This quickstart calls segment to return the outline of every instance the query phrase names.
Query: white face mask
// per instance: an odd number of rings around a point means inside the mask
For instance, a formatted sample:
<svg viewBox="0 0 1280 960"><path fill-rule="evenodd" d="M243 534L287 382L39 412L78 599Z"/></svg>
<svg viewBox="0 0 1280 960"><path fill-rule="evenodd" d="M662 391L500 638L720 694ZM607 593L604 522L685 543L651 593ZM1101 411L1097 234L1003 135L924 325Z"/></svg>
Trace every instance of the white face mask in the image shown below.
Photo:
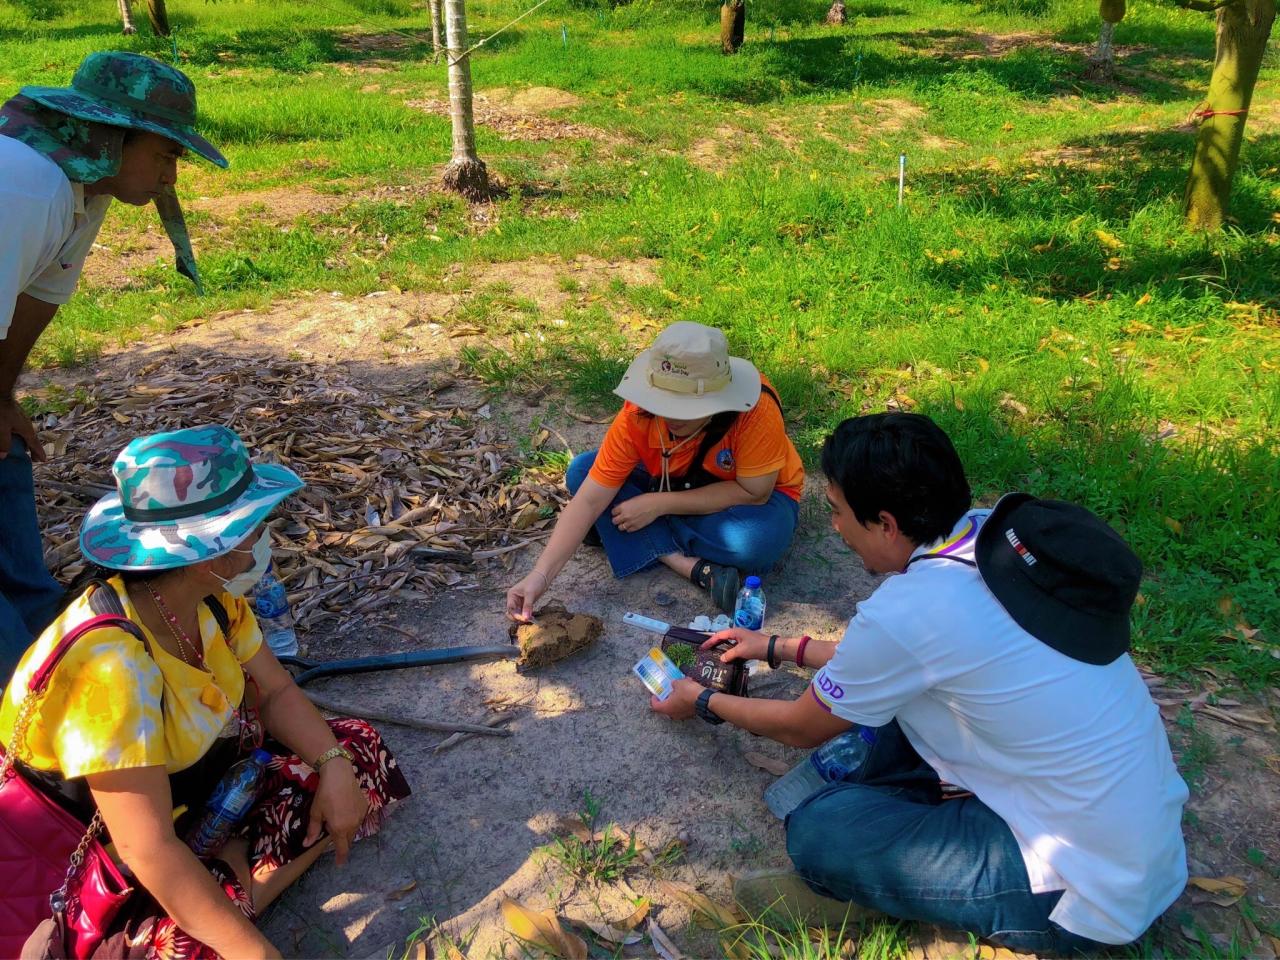
<svg viewBox="0 0 1280 960"><path fill-rule="evenodd" d="M251 567L229 579L224 579L215 574L213 575L223 581L225 591L234 596L243 597L259 582L267 570L272 558L270 535L269 529L264 529L262 534L250 549L255 562ZM230 552L250 552L238 548Z"/></svg>

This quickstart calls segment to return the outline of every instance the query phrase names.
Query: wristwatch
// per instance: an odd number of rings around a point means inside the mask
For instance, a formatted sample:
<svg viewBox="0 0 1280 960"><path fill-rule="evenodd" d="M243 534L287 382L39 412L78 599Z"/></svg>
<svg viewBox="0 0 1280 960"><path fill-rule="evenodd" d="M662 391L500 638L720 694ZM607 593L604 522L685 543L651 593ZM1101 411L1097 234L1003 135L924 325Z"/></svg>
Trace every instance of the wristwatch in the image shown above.
<svg viewBox="0 0 1280 960"><path fill-rule="evenodd" d="M714 691L708 688L703 690L696 700L695 707L695 712L698 717L711 724L716 725L722 724L724 720L712 711L709 706L709 702Z"/></svg>
<svg viewBox="0 0 1280 960"><path fill-rule="evenodd" d="M320 755L312 764L312 769L318 773L323 765L333 759L340 756L344 758L349 762L354 764L355 757L348 749L340 745L335 745Z"/></svg>

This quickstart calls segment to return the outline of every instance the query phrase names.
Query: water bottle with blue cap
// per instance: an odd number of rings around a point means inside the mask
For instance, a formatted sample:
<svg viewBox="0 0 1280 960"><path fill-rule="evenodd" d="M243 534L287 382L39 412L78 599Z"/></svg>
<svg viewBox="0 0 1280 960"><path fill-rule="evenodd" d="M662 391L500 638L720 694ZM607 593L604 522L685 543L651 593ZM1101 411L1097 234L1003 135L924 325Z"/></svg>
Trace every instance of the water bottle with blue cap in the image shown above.
<svg viewBox="0 0 1280 960"><path fill-rule="evenodd" d="M234 764L226 773L212 792L203 815L187 834L187 845L200 857L215 856L258 799L262 782L272 755L263 749L255 749L250 756Z"/></svg>
<svg viewBox="0 0 1280 960"><path fill-rule="evenodd" d="M737 597L734 618L734 626L757 631L762 630L766 606L766 601L760 578L754 575L747 577Z"/></svg>
<svg viewBox="0 0 1280 960"><path fill-rule="evenodd" d="M782 820L810 795L831 783L844 781L862 765L875 739L875 732L872 728L856 726L823 744L765 791L764 798L771 812Z"/></svg>

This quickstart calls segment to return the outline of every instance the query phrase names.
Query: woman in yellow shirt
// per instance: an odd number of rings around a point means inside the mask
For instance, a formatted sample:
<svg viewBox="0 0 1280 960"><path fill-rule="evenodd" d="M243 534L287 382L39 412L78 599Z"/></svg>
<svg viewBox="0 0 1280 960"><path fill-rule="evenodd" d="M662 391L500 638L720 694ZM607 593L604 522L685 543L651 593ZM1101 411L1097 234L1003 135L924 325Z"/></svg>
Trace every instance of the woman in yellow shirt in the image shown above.
<svg viewBox="0 0 1280 960"><path fill-rule="evenodd" d="M224 427L210 426L141 437L124 448L113 467L118 489L91 508L80 534L84 556L110 575L73 600L24 655L0 707L0 740L12 749L18 769L88 821L96 807L121 861L139 888L114 922L97 956L276 957L281 955L252 923L258 913L331 847L344 863L351 841L376 832L387 804L410 793L404 777L376 731L360 720L325 721L265 645L246 595L265 571L271 555L265 516L303 482L286 467L251 463L241 439ZM181 838L202 811L211 791L232 763L262 745L272 756L257 803L215 858L198 859ZM112 607L140 628L139 636L114 626L86 632L59 661L17 744L14 727L31 677L72 629Z"/></svg>

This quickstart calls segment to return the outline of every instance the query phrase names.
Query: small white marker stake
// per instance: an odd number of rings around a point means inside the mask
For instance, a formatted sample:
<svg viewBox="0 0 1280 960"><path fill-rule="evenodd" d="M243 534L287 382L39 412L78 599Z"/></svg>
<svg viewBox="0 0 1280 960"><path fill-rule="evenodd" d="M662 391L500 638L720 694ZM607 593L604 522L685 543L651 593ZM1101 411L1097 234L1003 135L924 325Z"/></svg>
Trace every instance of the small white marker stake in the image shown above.
<svg viewBox="0 0 1280 960"><path fill-rule="evenodd" d="M898 207L900 208L903 203L905 181L906 153L901 153L899 159L898 196Z"/></svg>

